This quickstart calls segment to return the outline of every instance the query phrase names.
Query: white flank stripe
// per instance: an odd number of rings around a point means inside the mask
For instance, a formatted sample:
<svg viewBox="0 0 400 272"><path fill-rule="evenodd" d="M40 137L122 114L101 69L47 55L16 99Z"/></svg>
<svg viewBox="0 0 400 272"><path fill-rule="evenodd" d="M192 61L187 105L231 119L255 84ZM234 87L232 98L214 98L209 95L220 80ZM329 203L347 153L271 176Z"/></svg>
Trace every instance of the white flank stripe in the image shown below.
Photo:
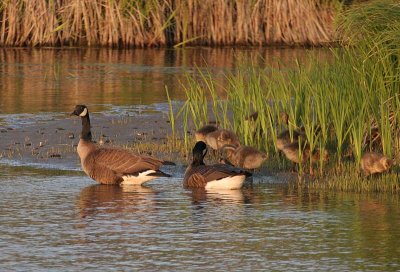
<svg viewBox="0 0 400 272"><path fill-rule="evenodd" d="M232 190L235 189L239 189L242 187L246 177L245 175L240 175L238 176L233 176L217 180L211 181L206 184L205 189L228 189Z"/></svg>
<svg viewBox="0 0 400 272"><path fill-rule="evenodd" d="M146 170L148 171L140 172L138 176L131 175L127 175L123 176L122 177L124 181L120 184L123 185L139 185L150 180L157 178L156 176L148 176L149 174L157 172L154 170Z"/></svg>

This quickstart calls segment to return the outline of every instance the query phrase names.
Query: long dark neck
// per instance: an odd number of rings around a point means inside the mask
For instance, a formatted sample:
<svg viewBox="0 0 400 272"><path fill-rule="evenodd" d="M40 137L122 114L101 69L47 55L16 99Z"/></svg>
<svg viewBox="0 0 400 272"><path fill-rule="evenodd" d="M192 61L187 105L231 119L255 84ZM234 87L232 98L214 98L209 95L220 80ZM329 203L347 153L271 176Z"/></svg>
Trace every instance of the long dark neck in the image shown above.
<svg viewBox="0 0 400 272"><path fill-rule="evenodd" d="M191 166L194 166L205 165L203 161L203 159L202 154L194 154L193 160L191 164Z"/></svg>
<svg viewBox="0 0 400 272"><path fill-rule="evenodd" d="M81 117L82 121L82 131L80 137L82 139L90 141L92 140L92 136L90 126L90 121L89 114L88 112L85 116Z"/></svg>

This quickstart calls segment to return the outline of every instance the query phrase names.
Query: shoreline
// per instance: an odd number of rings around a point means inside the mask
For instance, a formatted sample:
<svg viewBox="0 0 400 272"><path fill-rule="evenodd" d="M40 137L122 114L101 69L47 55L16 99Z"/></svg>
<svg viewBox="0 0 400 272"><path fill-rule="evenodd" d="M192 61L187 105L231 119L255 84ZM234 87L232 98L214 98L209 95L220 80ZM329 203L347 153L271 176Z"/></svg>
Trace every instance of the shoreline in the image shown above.
<svg viewBox="0 0 400 272"><path fill-rule="evenodd" d="M81 122L80 118L61 113L45 114L45 118L38 118L37 123L30 122L26 124L8 123L0 125L0 166L9 167L20 167L46 170L52 173L61 173L65 174L74 172L78 175L85 175L82 171L79 158L76 152L76 147L79 141L79 136L81 129ZM178 150L167 151L171 129L167 115L163 112L154 111L150 113L120 116L101 112L90 113L93 138L98 144L102 139L104 147L111 147L126 148L135 153L150 155L167 160L174 161L177 165L173 167L165 166L166 171L182 176L189 162L186 155L182 156ZM256 171L253 179L254 183L286 184L295 180L296 175L288 171L266 171L265 163L262 168ZM216 163L213 159L209 158L208 163ZM178 126L177 130L182 131L184 127ZM193 134L194 129L190 129L189 134Z"/></svg>
<svg viewBox="0 0 400 272"><path fill-rule="evenodd" d="M62 114L46 114L46 118L38 118L37 122L17 123L8 123L0 125L0 136L2 140L0 143L0 152L1 160L16 161L22 165L26 164L31 165L52 165L56 168L62 170L75 170L80 169L79 157L76 153L76 147L79 141L79 136L81 128L80 118L66 117L62 118ZM115 146L122 147L145 141L156 141L161 143L165 142L170 129L167 118L164 113L152 114L145 114L134 116L130 116L126 115L122 116L110 115L95 112L91 114L93 135L93 139L97 142L104 142L104 146Z"/></svg>

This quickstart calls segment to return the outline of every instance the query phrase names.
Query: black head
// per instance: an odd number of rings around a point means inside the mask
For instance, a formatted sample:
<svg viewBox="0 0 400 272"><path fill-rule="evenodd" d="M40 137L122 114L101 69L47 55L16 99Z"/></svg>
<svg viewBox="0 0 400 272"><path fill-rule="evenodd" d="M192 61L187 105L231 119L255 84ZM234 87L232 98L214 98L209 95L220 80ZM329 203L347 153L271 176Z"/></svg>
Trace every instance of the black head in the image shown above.
<svg viewBox="0 0 400 272"><path fill-rule="evenodd" d="M193 163L201 164L205 164L203 162L203 160L207 152L207 148L206 144L202 141L198 141L195 145L193 149Z"/></svg>
<svg viewBox="0 0 400 272"><path fill-rule="evenodd" d="M84 105L77 105L76 104L75 109L71 114L72 115L74 115L82 117L86 116L88 114L88 110L86 106Z"/></svg>

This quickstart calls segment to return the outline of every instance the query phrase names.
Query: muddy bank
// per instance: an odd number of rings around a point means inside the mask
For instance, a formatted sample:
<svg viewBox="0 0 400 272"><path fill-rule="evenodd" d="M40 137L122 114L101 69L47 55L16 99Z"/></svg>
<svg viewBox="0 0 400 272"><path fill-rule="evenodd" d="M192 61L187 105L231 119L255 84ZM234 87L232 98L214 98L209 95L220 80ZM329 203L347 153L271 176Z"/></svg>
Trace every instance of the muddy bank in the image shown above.
<svg viewBox="0 0 400 272"><path fill-rule="evenodd" d="M24 115L11 115L7 116L6 120L3 119L0 126L0 152L3 161L9 161L10 163L18 161L22 164L40 164L45 167L49 167L53 166L62 169L80 170L79 158L76 153L76 147L79 141L79 136L81 129L81 122L80 118L69 116L68 112L60 114L49 114L36 116ZM167 116L160 112L159 113L135 115L127 114L120 116L112 115L101 113L91 113L93 138L99 145L110 146L128 147L138 143L149 142L153 142L162 145L167 143L167 137L170 132L169 122ZM150 156L154 151L150 150L147 152Z"/></svg>
<svg viewBox="0 0 400 272"><path fill-rule="evenodd" d="M77 117L71 116L67 113L59 113L55 114L33 115L6 115L7 118L0 118L0 164L11 166L30 166L38 168L75 171L82 174L79 158L76 151L81 129L81 120ZM137 153L155 156L164 159L174 161L178 165L168 167L167 171L177 177L182 176L190 159L177 150L170 152L164 152L171 149L168 138L171 133L171 129L167 114L161 111L153 111L144 113L132 112L121 115L111 114L107 112L95 113L90 113L93 138L98 144L107 147L127 148ZM255 172L253 182L285 183L290 180L296 180L296 174L287 172L272 172L264 168ZM187 133L191 136L195 129L191 128ZM183 128L178 125L177 130L182 132ZM208 158L208 163L214 162L213 158Z"/></svg>

